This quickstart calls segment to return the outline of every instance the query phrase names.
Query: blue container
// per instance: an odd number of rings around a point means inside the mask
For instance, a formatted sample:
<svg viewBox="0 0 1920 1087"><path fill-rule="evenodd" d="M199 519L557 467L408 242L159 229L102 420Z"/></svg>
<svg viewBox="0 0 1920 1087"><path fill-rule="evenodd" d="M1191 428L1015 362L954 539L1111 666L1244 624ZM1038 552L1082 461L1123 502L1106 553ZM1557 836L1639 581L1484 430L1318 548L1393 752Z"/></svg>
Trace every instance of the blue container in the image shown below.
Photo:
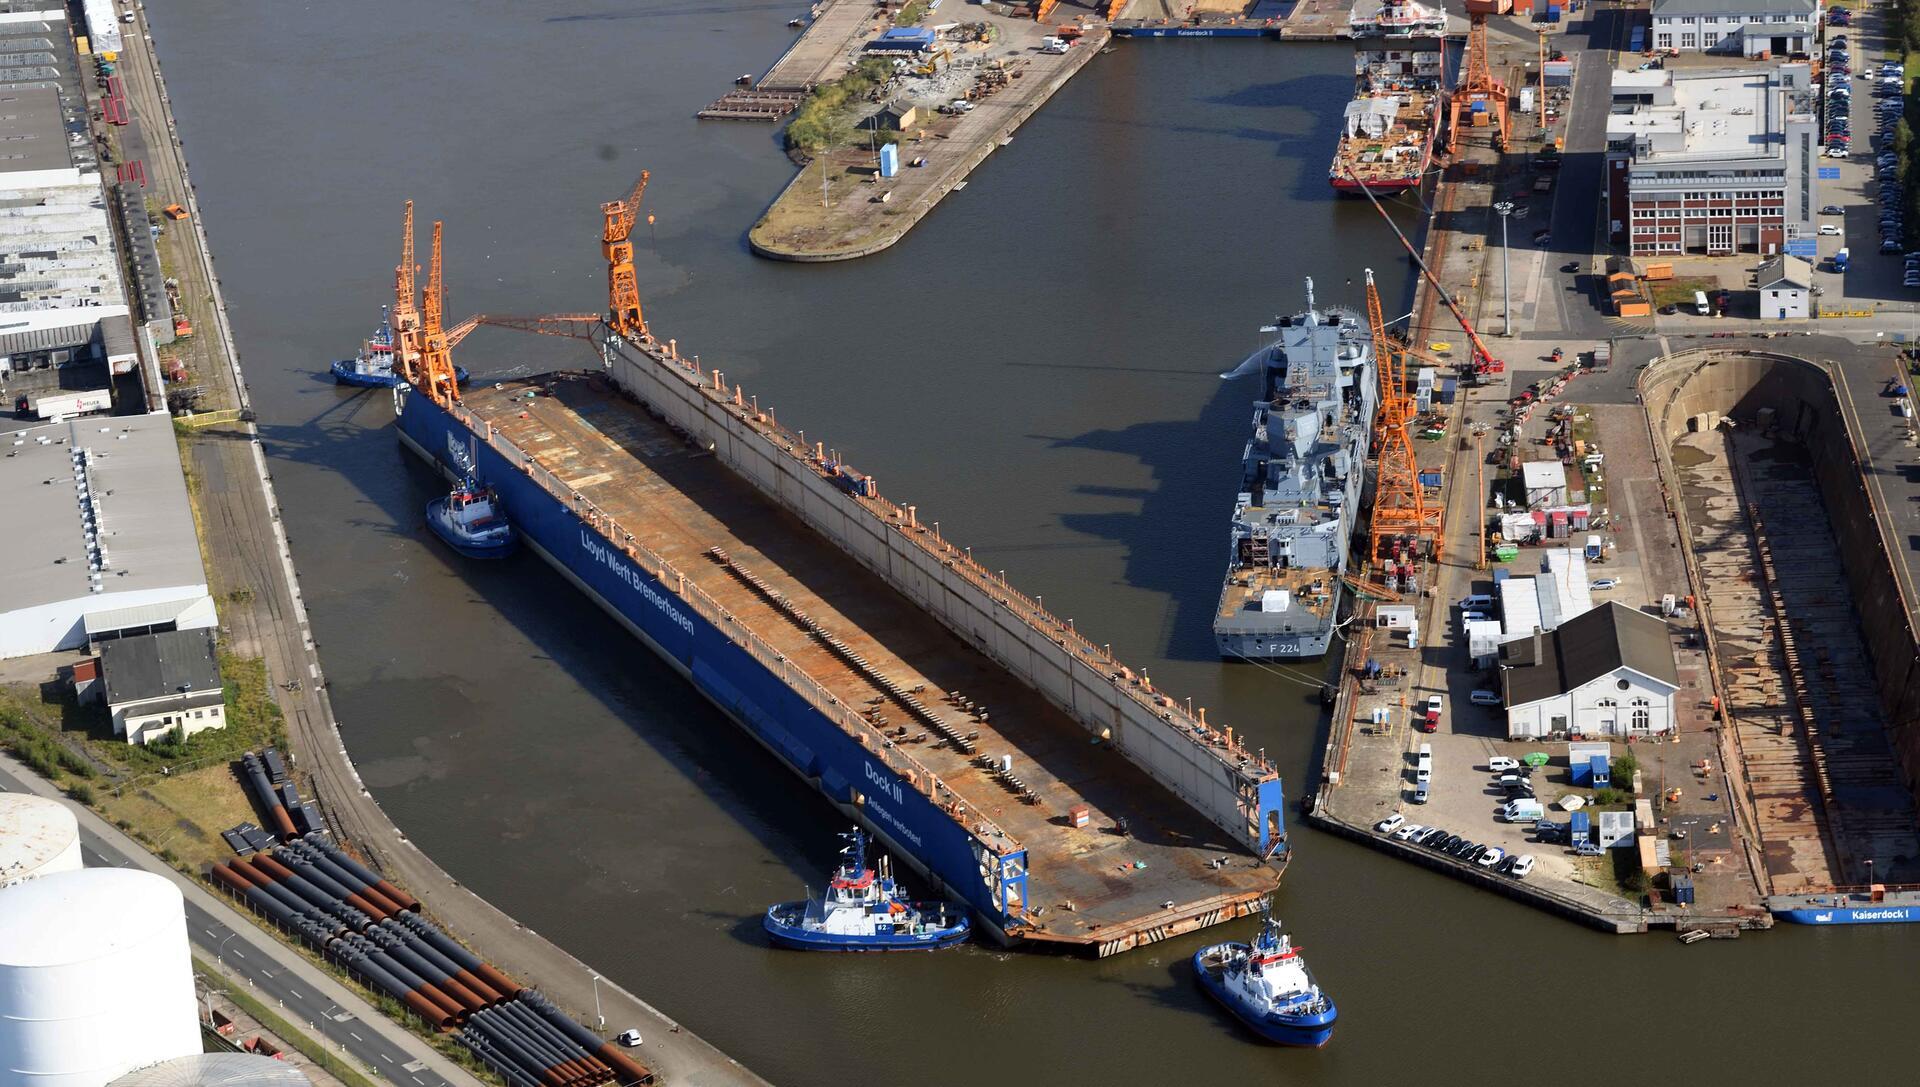
<svg viewBox="0 0 1920 1087"><path fill-rule="evenodd" d="M1570 775L1571 783L1576 786L1591 787L1592 783L1591 776L1592 769L1589 761L1570 763Z"/></svg>
<svg viewBox="0 0 1920 1087"><path fill-rule="evenodd" d="M1438 401L1443 404L1451 404L1455 401L1457 390L1457 379L1449 378L1443 380L1440 385L1437 394Z"/></svg>
<svg viewBox="0 0 1920 1087"><path fill-rule="evenodd" d="M1435 471L1421 471L1418 475L1419 485L1426 487L1440 487L1443 483L1443 477L1441 472Z"/></svg>
<svg viewBox="0 0 1920 1087"><path fill-rule="evenodd" d="M1573 846L1591 839L1591 821L1588 813L1583 810L1575 812L1570 815L1568 824L1569 836L1569 844Z"/></svg>
<svg viewBox="0 0 1920 1087"><path fill-rule="evenodd" d="M897 144L887 144L881 148L879 156L879 165L880 175L884 178L891 178L897 176L900 171L899 149Z"/></svg>
<svg viewBox="0 0 1920 1087"><path fill-rule="evenodd" d="M1609 761L1607 757L1602 755L1595 755L1590 757L1588 775L1593 787L1605 787L1610 785L1610 776Z"/></svg>
<svg viewBox="0 0 1920 1087"><path fill-rule="evenodd" d="M1546 21L1549 23L1559 23L1562 18L1562 8L1558 5L1549 5L1547 9L1547 16Z"/></svg>
<svg viewBox="0 0 1920 1087"><path fill-rule="evenodd" d="M1488 111L1488 105L1485 101L1478 100L1471 102L1470 109L1472 113L1484 113Z"/></svg>

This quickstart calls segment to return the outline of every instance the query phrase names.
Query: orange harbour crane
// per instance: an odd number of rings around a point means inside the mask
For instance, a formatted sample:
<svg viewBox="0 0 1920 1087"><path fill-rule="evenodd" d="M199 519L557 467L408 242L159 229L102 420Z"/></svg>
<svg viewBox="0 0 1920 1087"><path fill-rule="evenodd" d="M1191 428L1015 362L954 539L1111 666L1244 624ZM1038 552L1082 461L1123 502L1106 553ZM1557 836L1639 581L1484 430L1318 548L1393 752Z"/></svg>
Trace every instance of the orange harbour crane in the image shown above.
<svg viewBox="0 0 1920 1087"><path fill-rule="evenodd" d="M642 198L651 174L643 169L627 199L602 204L604 220L603 253L608 263L609 291L609 310L607 322L615 333L632 340L645 340L648 334L642 311L633 259L632 231L637 219Z"/></svg>
<svg viewBox="0 0 1920 1087"><path fill-rule="evenodd" d="M1511 133L1508 112L1508 92L1505 84L1493 76L1489 65L1486 24L1487 14L1508 14L1512 9L1511 0L1467 0L1465 6L1470 18L1465 70L1461 83L1452 93L1446 150L1451 154L1460 146L1463 115L1471 117L1473 127L1491 126L1494 149L1505 152Z"/></svg>
<svg viewBox="0 0 1920 1087"><path fill-rule="evenodd" d="M421 326L415 337L419 352L414 374L408 376L416 388L424 390L435 400L444 403L459 400L459 391L447 333L443 326L445 285L443 267L443 223L434 221L428 279L423 298L423 314Z"/></svg>
<svg viewBox="0 0 1920 1087"><path fill-rule="evenodd" d="M1419 482L1417 463L1411 432L1414 405L1406 390L1407 350L1388 332L1372 270L1366 270L1366 306L1379 385L1380 401L1373 440L1377 454L1374 501L1370 524L1368 557L1370 564L1384 556L1386 543L1396 536L1411 535L1428 544L1432 557L1439 558L1442 541L1442 509L1438 502L1429 507Z"/></svg>

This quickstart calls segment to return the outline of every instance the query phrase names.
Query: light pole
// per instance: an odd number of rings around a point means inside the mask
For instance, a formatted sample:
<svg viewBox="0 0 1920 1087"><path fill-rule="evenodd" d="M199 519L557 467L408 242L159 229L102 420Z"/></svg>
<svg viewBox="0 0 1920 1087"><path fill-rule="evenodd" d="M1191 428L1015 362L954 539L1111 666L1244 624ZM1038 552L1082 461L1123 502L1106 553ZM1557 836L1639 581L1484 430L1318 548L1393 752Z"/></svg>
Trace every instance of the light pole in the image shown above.
<svg viewBox="0 0 1920 1087"><path fill-rule="evenodd" d="M1494 204L1493 209L1499 217L1502 237L1502 246L1503 336L1511 336L1510 287L1508 238L1508 219L1515 206L1509 201L1502 201Z"/></svg>
<svg viewBox="0 0 1920 1087"><path fill-rule="evenodd" d="M224 967L223 953L225 944L237 936L237 932L230 932L228 936L222 940L217 947L216 952L216 959L219 964Z"/></svg>
<svg viewBox="0 0 1920 1087"><path fill-rule="evenodd" d="M605 1026L605 1020L602 1011L598 983L602 979L595 973L592 978L597 1020L600 1029L604 1034Z"/></svg>

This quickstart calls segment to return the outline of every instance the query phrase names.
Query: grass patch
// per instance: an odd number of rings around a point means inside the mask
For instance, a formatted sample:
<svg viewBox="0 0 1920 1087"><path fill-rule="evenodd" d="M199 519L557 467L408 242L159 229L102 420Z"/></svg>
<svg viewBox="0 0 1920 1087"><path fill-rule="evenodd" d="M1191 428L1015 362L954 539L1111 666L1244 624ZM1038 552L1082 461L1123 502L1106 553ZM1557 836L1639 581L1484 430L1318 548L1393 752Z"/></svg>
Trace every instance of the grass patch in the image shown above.
<svg viewBox="0 0 1920 1087"><path fill-rule="evenodd" d="M887 59L871 58L859 62L849 73L838 80L816 87L801 104L789 122L785 135L788 146L813 154L847 143L855 131L851 113L876 89L885 85L892 77L892 63Z"/></svg>
<svg viewBox="0 0 1920 1087"><path fill-rule="evenodd" d="M1652 304L1657 308L1670 304L1689 309L1693 306L1695 293L1704 291L1710 294L1721 287L1716 277L1696 276L1677 276L1669 280L1649 281L1652 297Z"/></svg>
<svg viewBox="0 0 1920 1087"><path fill-rule="evenodd" d="M131 827L131 833L157 851L171 852L169 860L194 873L232 853L218 832L241 823L259 820L251 799L225 761L195 770L156 777L111 793L102 790L97 793L97 808L113 822Z"/></svg>
<svg viewBox="0 0 1920 1087"><path fill-rule="evenodd" d="M908 26L916 25L924 19L929 10L928 0L911 0L895 17L895 25Z"/></svg>
<svg viewBox="0 0 1920 1087"><path fill-rule="evenodd" d="M226 979L196 959L193 967L209 989L219 992L265 1028L279 1037L325 1071L339 1079L348 1087L375 1087L374 1083L343 1059L328 1050L324 1041L309 1036L269 1009L241 987L228 984Z"/></svg>

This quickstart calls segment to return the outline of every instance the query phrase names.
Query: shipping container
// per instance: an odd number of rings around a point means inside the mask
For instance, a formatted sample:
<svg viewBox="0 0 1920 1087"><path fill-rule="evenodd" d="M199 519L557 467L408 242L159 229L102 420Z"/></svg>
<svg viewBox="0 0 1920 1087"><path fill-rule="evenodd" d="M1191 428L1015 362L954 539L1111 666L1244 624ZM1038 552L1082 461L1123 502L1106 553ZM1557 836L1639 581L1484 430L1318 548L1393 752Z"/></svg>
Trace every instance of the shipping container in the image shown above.
<svg viewBox="0 0 1920 1087"><path fill-rule="evenodd" d="M1568 824L1569 838L1569 844L1576 844L1590 839L1591 833L1591 822L1589 814L1582 810L1571 813Z"/></svg>
<svg viewBox="0 0 1920 1087"><path fill-rule="evenodd" d="M1442 404L1451 404L1455 402L1458 383L1456 378L1446 378L1441 381L1437 393L1437 401Z"/></svg>

